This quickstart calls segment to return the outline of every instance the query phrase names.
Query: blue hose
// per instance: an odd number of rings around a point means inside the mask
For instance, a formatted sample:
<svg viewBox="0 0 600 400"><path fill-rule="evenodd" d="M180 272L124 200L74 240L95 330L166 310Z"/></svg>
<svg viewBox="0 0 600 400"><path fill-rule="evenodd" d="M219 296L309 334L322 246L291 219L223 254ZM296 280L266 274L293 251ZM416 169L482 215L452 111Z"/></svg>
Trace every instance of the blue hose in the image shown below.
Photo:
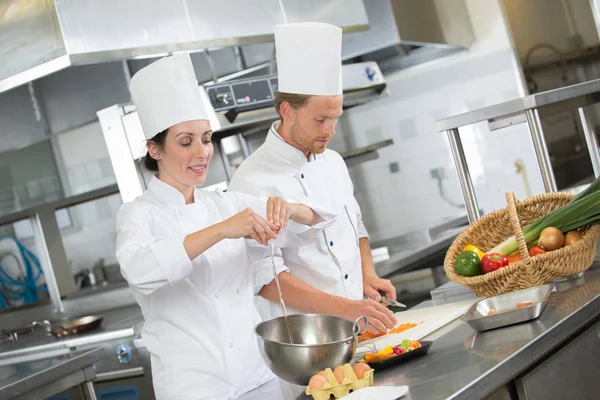
<svg viewBox="0 0 600 400"><path fill-rule="evenodd" d="M0 264L0 286L4 291L4 295L0 297L0 309L7 308L9 305L6 300L13 302L23 300L23 304L32 304L37 302L37 290L48 290L45 286L38 286L36 283L43 274L39 260L35 255L17 240L8 236L2 236L0 240L4 240L9 239L14 241L17 245L21 253L24 264L24 281L22 282L11 277Z"/></svg>

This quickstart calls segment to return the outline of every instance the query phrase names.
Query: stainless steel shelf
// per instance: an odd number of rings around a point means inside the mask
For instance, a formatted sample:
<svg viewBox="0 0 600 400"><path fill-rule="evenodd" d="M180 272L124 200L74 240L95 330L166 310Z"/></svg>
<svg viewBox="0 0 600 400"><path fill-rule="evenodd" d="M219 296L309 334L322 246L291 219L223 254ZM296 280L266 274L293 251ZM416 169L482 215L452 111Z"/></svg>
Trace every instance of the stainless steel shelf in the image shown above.
<svg viewBox="0 0 600 400"><path fill-rule="evenodd" d="M118 186L114 184L83 193L36 206L25 209L12 212L12 213L0 216L0 225L3 225L18 221L26 218L33 217L41 211L39 210L51 209L56 210L77 205L86 202L91 201L111 195L119 193Z"/></svg>
<svg viewBox="0 0 600 400"><path fill-rule="evenodd" d="M38 254L51 301L55 312L60 313L64 312L62 297L73 296L76 291L75 284L68 261L56 216L56 210L77 205L83 203L119 193L118 185L110 185L95 190L17 211L0 217L0 226L28 218L33 220L37 239L40 243L40 254Z"/></svg>
<svg viewBox="0 0 600 400"><path fill-rule="evenodd" d="M541 109L547 106L551 106L561 102L573 100L578 100L577 105L571 108L576 108L600 102L600 79L594 80L561 88L535 94L501 103L465 113L443 119L437 121L437 129L441 132L484 121L491 121L521 113L531 109ZM565 104L566 108L570 108Z"/></svg>
<svg viewBox="0 0 600 400"><path fill-rule="evenodd" d="M556 192L557 188L550 157L545 140L541 119L545 116L577 110L596 177L600 176L600 153L596 136L586 107L593 104L600 103L600 79L590 81L544 92L509 101L436 121L439 132L445 133L448 137L458 177L470 222L474 222L481 214L460 136L459 128L486 120L491 131L515 124L526 123L530 133L542 180L546 192Z"/></svg>

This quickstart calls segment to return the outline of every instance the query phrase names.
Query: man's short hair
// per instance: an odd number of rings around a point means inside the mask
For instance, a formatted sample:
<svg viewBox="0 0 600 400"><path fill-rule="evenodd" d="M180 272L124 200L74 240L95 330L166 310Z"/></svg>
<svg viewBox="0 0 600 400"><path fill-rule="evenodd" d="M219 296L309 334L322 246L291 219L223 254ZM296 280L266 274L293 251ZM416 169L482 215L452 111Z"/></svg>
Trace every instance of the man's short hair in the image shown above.
<svg viewBox="0 0 600 400"><path fill-rule="evenodd" d="M280 110L281 104L284 102L288 102L293 109L298 109L306 105L311 96L311 95L277 92L275 96L274 105L275 108L281 119L282 118Z"/></svg>

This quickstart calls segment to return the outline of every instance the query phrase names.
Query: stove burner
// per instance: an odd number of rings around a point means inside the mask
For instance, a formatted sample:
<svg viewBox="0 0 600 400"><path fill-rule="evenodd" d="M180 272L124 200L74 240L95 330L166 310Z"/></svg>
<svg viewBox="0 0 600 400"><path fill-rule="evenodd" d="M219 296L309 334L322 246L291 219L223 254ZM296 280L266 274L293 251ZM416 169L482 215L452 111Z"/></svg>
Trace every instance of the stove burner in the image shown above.
<svg viewBox="0 0 600 400"><path fill-rule="evenodd" d="M8 343L13 342L18 340L18 333L16 332L11 332L7 333L3 333L1 336L0 334L0 344Z"/></svg>
<svg viewBox="0 0 600 400"><path fill-rule="evenodd" d="M51 325L49 321L45 320L40 322L35 321L21 328L10 331L4 330L0 332L0 344L9 343L14 342L19 340L19 335L28 333L33 332L39 327L44 327L48 333Z"/></svg>

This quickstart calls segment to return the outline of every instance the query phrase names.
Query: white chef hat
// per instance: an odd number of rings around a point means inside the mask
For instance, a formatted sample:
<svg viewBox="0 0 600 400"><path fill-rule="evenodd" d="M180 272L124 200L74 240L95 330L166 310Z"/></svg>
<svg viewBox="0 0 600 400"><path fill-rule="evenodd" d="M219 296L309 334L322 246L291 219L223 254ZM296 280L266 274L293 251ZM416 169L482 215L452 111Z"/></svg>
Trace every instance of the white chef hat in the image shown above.
<svg viewBox="0 0 600 400"><path fill-rule="evenodd" d="M280 92L311 95L338 95L342 93L341 57L342 37L342 29L334 25L323 23L296 23L292 24L276 25L274 29L278 72L278 88Z"/></svg>
<svg viewBox="0 0 600 400"><path fill-rule="evenodd" d="M143 68L132 77L130 83L130 92L138 113L145 137L149 139L168 128L182 122L194 120L210 120L213 131L220 128L215 112L202 86L199 87L190 57L188 53L181 53L176 55L162 58Z"/></svg>

